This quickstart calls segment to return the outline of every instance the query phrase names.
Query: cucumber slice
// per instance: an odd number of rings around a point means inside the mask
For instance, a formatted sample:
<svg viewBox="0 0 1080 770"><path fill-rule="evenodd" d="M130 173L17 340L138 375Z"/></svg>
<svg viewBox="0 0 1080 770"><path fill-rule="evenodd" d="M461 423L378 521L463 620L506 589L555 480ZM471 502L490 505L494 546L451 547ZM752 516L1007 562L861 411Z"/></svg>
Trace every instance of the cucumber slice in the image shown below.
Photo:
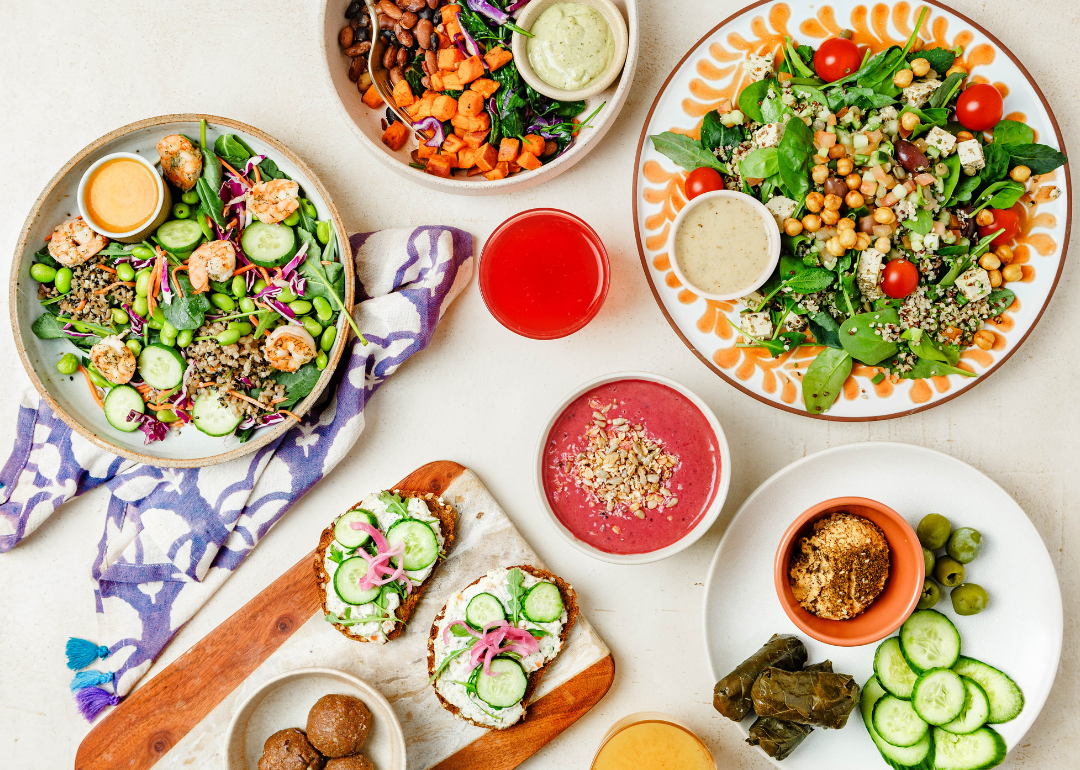
<svg viewBox="0 0 1080 770"><path fill-rule="evenodd" d="M1007 752L1005 741L996 731L988 727L983 727L970 734L962 735L955 735L938 728L934 728L933 735L936 750L935 767L939 770L980 770L994 767L1002 762Z"/></svg>
<svg viewBox="0 0 1080 770"><path fill-rule="evenodd" d="M875 705L888 694L874 675L863 687L860 700L860 709L865 727L885 761L896 770L933 770L934 751L929 731L919 742L909 747L897 747L886 742L877 732L873 726L872 716Z"/></svg>
<svg viewBox="0 0 1080 770"><path fill-rule="evenodd" d="M167 221L158 228L156 235L163 248L171 253L190 252L203 238L202 229L194 219Z"/></svg>
<svg viewBox="0 0 1080 770"><path fill-rule="evenodd" d="M192 421L199 430L209 436L225 436L233 433L242 420L240 413L233 408L224 395L214 390L202 392L196 399L192 409Z"/></svg>
<svg viewBox="0 0 1080 770"><path fill-rule="evenodd" d="M145 413L145 403L137 390L129 385L117 385L110 389L104 400L104 412L107 420L115 428L124 432L132 432L138 429L140 421L129 421L128 417L131 411L135 411L141 414Z"/></svg>
<svg viewBox="0 0 1080 770"><path fill-rule="evenodd" d="M1024 697L1020 689L1013 680L999 670L980 661L971 658L961 657L952 668L959 674L973 680L984 690L989 702L990 711L987 723L994 724L1007 722L1017 717L1024 707Z"/></svg>
<svg viewBox="0 0 1080 770"><path fill-rule="evenodd" d="M555 584L545 581L537 584L528 590L523 603L523 613L527 619L535 623L547 623L556 621L561 617L564 607L560 590Z"/></svg>
<svg viewBox="0 0 1080 770"><path fill-rule="evenodd" d="M981 686L968 677L961 677L965 688L965 705L959 716L949 723L941 725L941 729L953 734L967 734L975 731L987 723L990 713L989 700Z"/></svg>
<svg viewBox="0 0 1080 770"><path fill-rule="evenodd" d="M489 593L480 593L472 598L466 608L466 620L470 625L479 630L484 629L488 624L506 619L506 612L503 604L498 598Z"/></svg>
<svg viewBox="0 0 1080 770"><path fill-rule="evenodd" d="M486 675L480 667L476 686L476 693L479 698L493 708L500 709L512 707L521 702L526 692L528 680L524 670L516 660L506 657L497 657L492 660L489 668L491 675Z"/></svg>
<svg viewBox="0 0 1080 770"><path fill-rule="evenodd" d="M915 611L903 625L900 632L900 643L903 654L911 668L919 674L934 668L950 668L956 663L960 655L960 636L953 624L941 613L931 609Z"/></svg>
<svg viewBox="0 0 1080 770"><path fill-rule="evenodd" d="M874 728L885 741L894 746L907 747L915 745L927 735L928 725L913 709L911 703L887 694L874 706L872 721Z"/></svg>
<svg viewBox="0 0 1080 770"><path fill-rule="evenodd" d="M347 512L338 518L334 526L334 538L345 547L352 549L361 546L371 538L369 534L361 530L354 529L350 526L352 522L362 522L378 529L377 519L372 512L358 508Z"/></svg>
<svg viewBox="0 0 1080 770"><path fill-rule="evenodd" d="M436 536L430 525L423 521L415 519L400 519L391 526L387 532L386 537L388 544L393 547L404 542L404 569L408 571L418 571L430 566L439 556L439 546Z"/></svg>
<svg viewBox="0 0 1080 770"><path fill-rule="evenodd" d="M296 253L298 249L297 239L292 228L283 224L266 224L255 220L244 232L241 239L241 244L245 254L251 262L266 268L284 266Z"/></svg>
<svg viewBox="0 0 1080 770"><path fill-rule="evenodd" d="M379 594L381 590L379 586L364 590L359 587L359 581L368 572L368 561L359 555L344 560L335 571L333 583L335 591L342 601L351 605L361 605L373 601Z"/></svg>
<svg viewBox="0 0 1080 770"><path fill-rule="evenodd" d="M906 699L911 697L913 687L918 676L910 667L903 655L898 637L890 637L880 644L875 653L874 662L874 671L878 681L882 687L891 694L899 698Z"/></svg>
<svg viewBox="0 0 1080 770"><path fill-rule="evenodd" d="M912 707L923 720L932 725L939 726L950 722L957 718L964 709L966 697L966 690L960 675L950 669L932 669L919 677L914 686L912 696Z"/></svg>
<svg viewBox="0 0 1080 770"><path fill-rule="evenodd" d="M153 387L159 390L168 390L180 385L188 363L175 348L161 344L150 344L145 347L138 358L138 371L143 380Z"/></svg>

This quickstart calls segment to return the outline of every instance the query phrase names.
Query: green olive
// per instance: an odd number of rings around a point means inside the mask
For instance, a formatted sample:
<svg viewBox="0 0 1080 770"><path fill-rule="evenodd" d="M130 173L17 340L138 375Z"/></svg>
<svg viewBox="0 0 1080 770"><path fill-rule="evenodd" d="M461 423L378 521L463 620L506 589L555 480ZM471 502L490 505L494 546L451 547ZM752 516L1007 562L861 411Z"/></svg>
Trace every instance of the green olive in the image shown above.
<svg viewBox="0 0 1080 770"><path fill-rule="evenodd" d="M951 599L954 610L957 614L965 616L978 614L987 607L989 599L987 591L979 585L972 583L964 583L955 587L951 593Z"/></svg>
<svg viewBox="0 0 1080 770"><path fill-rule="evenodd" d="M942 556L936 563L933 574L935 579L945 587L953 587L963 582L965 574L964 566L960 563L952 558L947 556Z"/></svg>
<svg viewBox="0 0 1080 770"><path fill-rule="evenodd" d="M312 308L311 303L305 300L295 299L288 303L289 308L298 316L302 316L311 312Z"/></svg>
<svg viewBox="0 0 1080 770"><path fill-rule="evenodd" d="M917 604L917 609L929 609L935 606L941 600L941 591L938 585L932 580L928 578L924 580L924 584L920 598Z"/></svg>
<svg viewBox="0 0 1080 770"><path fill-rule="evenodd" d="M58 371L62 374L67 375L71 375L78 371L79 362L77 357L71 353L67 353L58 360L56 366Z"/></svg>
<svg viewBox="0 0 1080 770"><path fill-rule="evenodd" d="M290 227L294 227L298 224L300 220L300 216L299 209L294 211L283 220L283 224L284 224Z"/></svg>
<svg viewBox="0 0 1080 770"><path fill-rule="evenodd" d="M141 353L143 348L142 344L139 340L135 339L130 339L125 342L126 345L136 357Z"/></svg>
<svg viewBox="0 0 1080 770"><path fill-rule="evenodd" d="M279 301L286 304L293 302L297 299L297 295L288 287L284 285L276 298Z"/></svg>
<svg viewBox="0 0 1080 770"><path fill-rule="evenodd" d="M936 550L945 546L951 532L951 525L947 518L939 514L931 513L924 517L919 523L917 529L918 538L923 546L931 550Z"/></svg>
<svg viewBox="0 0 1080 770"><path fill-rule="evenodd" d="M151 271L149 268L145 268L136 273L136 284L135 289L136 295L144 297L148 295L151 276Z"/></svg>
<svg viewBox="0 0 1080 770"><path fill-rule="evenodd" d="M49 283L53 282L57 274L57 270L49 265L42 263L34 263L30 269L30 274L33 279L40 283Z"/></svg>
<svg viewBox="0 0 1080 770"><path fill-rule="evenodd" d="M262 292L267 287L267 283L264 279L258 278L253 285L252 293L256 294Z"/></svg>
<svg viewBox="0 0 1080 770"><path fill-rule="evenodd" d="M981 552L983 546L981 533L973 528L964 527L954 531L950 536L946 547L948 555L957 561L963 564L971 563Z"/></svg>
<svg viewBox="0 0 1080 770"><path fill-rule="evenodd" d="M334 313L333 308L327 299L321 296L316 296L312 301L313 306L319 320L324 323L328 322L332 317Z"/></svg>
<svg viewBox="0 0 1080 770"><path fill-rule="evenodd" d="M175 219L183 220L189 218L191 214L191 210L187 204L181 202L174 205L172 209L172 214Z"/></svg>
<svg viewBox="0 0 1080 770"><path fill-rule="evenodd" d="M116 268L117 272L117 279L126 282L134 281L136 273L132 265L127 262L118 264Z"/></svg>
<svg viewBox="0 0 1080 770"><path fill-rule="evenodd" d="M171 423L175 422L179 419L175 412L171 410L159 410L156 414L158 420L164 423Z"/></svg>
<svg viewBox="0 0 1080 770"><path fill-rule="evenodd" d="M113 308L111 311L111 318L113 323L117 325L129 324L130 319L127 313L120 308Z"/></svg>
<svg viewBox="0 0 1080 770"><path fill-rule="evenodd" d="M197 204L199 201L198 193L193 189L182 194L181 198L182 202L190 205Z"/></svg>
<svg viewBox="0 0 1080 770"><path fill-rule="evenodd" d="M143 296L136 296L133 301L132 308L136 314L141 317L145 318L149 310L147 297Z"/></svg>
<svg viewBox="0 0 1080 770"><path fill-rule="evenodd" d="M932 575L936 559L934 552L924 547L922 548L925 566L924 574L927 576Z"/></svg>
<svg viewBox="0 0 1080 770"><path fill-rule="evenodd" d="M216 336L216 341L222 346L229 346L237 343L242 335L238 329L227 329Z"/></svg>
<svg viewBox="0 0 1080 770"><path fill-rule="evenodd" d="M328 363L328 358L325 352L320 351L317 356L315 360L316 365L319 370L323 370L327 367Z"/></svg>
<svg viewBox="0 0 1080 770"><path fill-rule="evenodd" d="M251 334L253 329L252 325L245 321L234 321L227 324L227 329L234 329L240 332L241 336L246 336Z"/></svg>
<svg viewBox="0 0 1080 770"><path fill-rule="evenodd" d="M233 299L226 294L218 293L212 293L210 299L210 301L217 307L225 312L230 313L235 310L236 305Z"/></svg>
<svg viewBox="0 0 1080 770"><path fill-rule="evenodd" d="M70 291L73 278L73 274L71 268L63 267L56 271L54 278L54 288L61 294L66 294Z"/></svg>
<svg viewBox="0 0 1080 770"><path fill-rule="evenodd" d="M246 282L243 275L237 275L233 277L231 285L231 294L238 299L246 296Z"/></svg>
<svg viewBox="0 0 1080 770"><path fill-rule="evenodd" d="M331 234L331 223L325 220L316 222L316 236L319 242L324 245L329 242Z"/></svg>
<svg viewBox="0 0 1080 770"><path fill-rule="evenodd" d="M320 346L322 351L329 352L332 348L336 339L337 333L336 327L332 326L328 326L323 332L320 341Z"/></svg>
<svg viewBox="0 0 1080 770"><path fill-rule="evenodd" d="M193 331L186 329L178 332L176 340L176 347L184 348L191 344L193 337Z"/></svg>
<svg viewBox="0 0 1080 770"><path fill-rule="evenodd" d="M248 297L242 297L239 301L239 309L245 313L255 313L258 309L254 300Z"/></svg>
<svg viewBox="0 0 1080 770"><path fill-rule="evenodd" d="M318 339L323 332L323 327L315 319L310 316L306 316L300 319L304 327L314 339Z"/></svg>

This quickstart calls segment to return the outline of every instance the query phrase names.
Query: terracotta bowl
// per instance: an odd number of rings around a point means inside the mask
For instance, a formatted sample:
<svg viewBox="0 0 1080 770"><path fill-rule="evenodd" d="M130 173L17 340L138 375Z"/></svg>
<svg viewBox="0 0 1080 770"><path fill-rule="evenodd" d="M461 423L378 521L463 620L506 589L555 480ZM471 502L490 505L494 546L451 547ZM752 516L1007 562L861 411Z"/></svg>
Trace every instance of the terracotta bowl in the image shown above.
<svg viewBox="0 0 1080 770"><path fill-rule="evenodd" d="M879 641L898 629L914 610L921 594L925 567L921 545L913 527L894 510L876 501L858 497L839 497L817 504L800 515L784 533L777 550L774 565L774 582L780 602L789 618L804 632L815 639L831 645L850 647L865 645ZM801 538L811 532L816 521L836 512L846 512L866 518L878 526L887 538L890 554L890 570L885 589L866 611L853 619L841 621L822 619L804 610L794 598L789 582L788 571L790 560Z"/></svg>

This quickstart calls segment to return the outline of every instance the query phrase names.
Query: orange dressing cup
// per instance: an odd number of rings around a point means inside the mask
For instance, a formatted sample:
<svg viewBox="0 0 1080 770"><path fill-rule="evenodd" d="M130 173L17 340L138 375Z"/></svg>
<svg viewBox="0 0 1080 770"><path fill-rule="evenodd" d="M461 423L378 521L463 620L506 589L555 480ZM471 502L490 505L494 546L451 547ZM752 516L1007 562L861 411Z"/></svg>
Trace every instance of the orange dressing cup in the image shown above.
<svg viewBox="0 0 1080 770"><path fill-rule="evenodd" d="M661 712L637 712L616 722L607 732L592 762L591 770L717 770L712 753L692 730L679 720Z"/></svg>
<svg viewBox="0 0 1080 770"><path fill-rule="evenodd" d="M77 198L80 213L91 229L113 240L128 243L136 243L144 240L167 219L172 205L170 190L152 163L137 153L119 152L101 157L87 168L78 185ZM139 201L127 201L128 205L136 210L119 214L116 210L123 208L123 204L101 196L130 198L138 193L137 187L144 186L147 181L153 186L143 204ZM140 165L139 173L146 172L147 177L130 176L125 180L110 172L120 171L131 162ZM126 220L125 229L117 229L118 225L113 222L103 221L101 212L109 209ZM95 187L103 187L95 196Z"/></svg>

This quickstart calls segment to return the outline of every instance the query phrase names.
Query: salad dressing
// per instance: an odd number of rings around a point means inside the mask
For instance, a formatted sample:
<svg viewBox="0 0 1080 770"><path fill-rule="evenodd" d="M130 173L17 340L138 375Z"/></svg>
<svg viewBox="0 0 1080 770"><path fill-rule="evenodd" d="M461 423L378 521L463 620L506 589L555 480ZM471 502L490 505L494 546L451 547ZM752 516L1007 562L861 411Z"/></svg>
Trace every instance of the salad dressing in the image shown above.
<svg viewBox="0 0 1080 770"><path fill-rule="evenodd" d="M708 750L697 737L683 728L672 723L660 721L647 721L633 724L619 731L606 742L598 753L591 770L715 770L715 763Z"/></svg>
<svg viewBox="0 0 1080 770"><path fill-rule="evenodd" d="M557 3L544 10L532 25L526 48L530 64L538 76L553 87L569 91L582 90L607 70L614 56L614 39L611 29L602 14L590 6L571 3Z"/></svg>
<svg viewBox="0 0 1080 770"><path fill-rule="evenodd" d="M125 233L137 230L151 220L157 211L158 199L158 186L154 173L145 165L131 158L119 157L104 163L93 172L86 183L83 200L87 215L100 227L109 233Z"/></svg>
<svg viewBox="0 0 1080 770"><path fill-rule="evenodd" d="M696 288L714 294L733 294L751 288L770 264L769 238L761 216L742 201L725 198L715 198L703 202L690 211L680 224L676 233L674 252L680 268L688 281Z"/></svg>

